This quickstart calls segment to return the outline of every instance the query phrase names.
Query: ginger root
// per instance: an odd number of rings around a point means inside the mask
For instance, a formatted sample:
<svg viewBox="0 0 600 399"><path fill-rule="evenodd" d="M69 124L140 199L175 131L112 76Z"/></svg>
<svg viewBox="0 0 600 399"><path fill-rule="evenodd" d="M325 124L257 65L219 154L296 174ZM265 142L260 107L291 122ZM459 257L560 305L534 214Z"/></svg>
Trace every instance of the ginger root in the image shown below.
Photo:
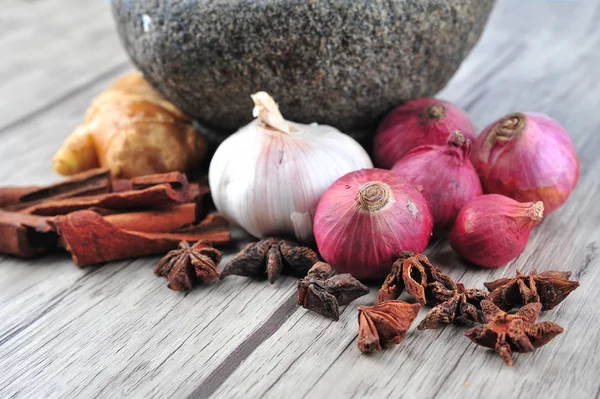
<svg viewBox="0 0 600 399"><path fill-rule="evenodd" d="M167 101L143 79L139 73L131 73L120 78L94 100L86 114L85 122L74 130L53 158L53 167L60 175L70 175L98 167L108 167L114 176L125 178L175 171L185 172L202 160L206 152L206 140L197 134L189 119L171 103Z"/></svg>

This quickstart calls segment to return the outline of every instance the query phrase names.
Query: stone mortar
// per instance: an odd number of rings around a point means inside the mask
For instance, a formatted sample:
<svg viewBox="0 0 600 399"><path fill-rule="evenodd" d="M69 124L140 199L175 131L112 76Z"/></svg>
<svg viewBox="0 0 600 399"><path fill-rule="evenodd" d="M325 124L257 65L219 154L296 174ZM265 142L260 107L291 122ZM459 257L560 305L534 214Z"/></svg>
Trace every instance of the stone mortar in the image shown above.
<svg viewBox="0 0 600 399"><path fill-rule="evenodd" d="M317 122L332 125L348 133L372 127L389 110L407 100L433 95L444 87L478 39L493 5L492 0L112 0L113 12L122 42L132 60L150 82L181 109L204 125L228 133L253 120L250 94L262 90L269 92L276 99L286 119L304 123Z"/></svg>

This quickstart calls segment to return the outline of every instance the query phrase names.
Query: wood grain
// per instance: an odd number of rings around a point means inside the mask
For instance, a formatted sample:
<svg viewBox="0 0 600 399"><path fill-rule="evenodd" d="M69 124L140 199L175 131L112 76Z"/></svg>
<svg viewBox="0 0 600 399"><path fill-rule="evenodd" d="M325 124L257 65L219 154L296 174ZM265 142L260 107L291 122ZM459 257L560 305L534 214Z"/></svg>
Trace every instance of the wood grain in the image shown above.
<svg viewBox="0 0 600 399"><path fill-rule="evenodd" d="M27 120L28 116L41 112L65 100L72 93L77 93L108 73L114 75L124 71L128 66L127 57L122 50L115 34L108 7L103 1L51 0L38 1L4 0L0 13L0 51L3 61L0 65L0 96L2 103L0 110L0 132L13 125Z"/></svg>
<svg viewBox="0 0 600 399"><path fill-rule="evenodd" d="M0 321L0 397L79 396L136 394L141 396L172 393L187 395L200 386L202 379L219 366L240 345L248 341L252 351L265 337L256 335L292 294L293 279L283 280L270 287L267 282L231 277L224 286L212 285L186 296L169 290L164 279L156 278L152 272L156 258L127 262L118 262L99 268L77 269L66 254L58 254L38 260L25 261L3 256L0 260L0 302L2 306ZM22 20L44 23L43 14L75 10L83 16L96 15L94 24L106 30L112 44L97 49L101 54L87 54L86 49L64 53L50 45L42 57L54 59L50 69L39 66L40 80L21 82L20 117L0 128L3 144L0 148L0 158L6 167L0 171L1 184L40 184L59 179L50 168L50 159L68 133L80 123L91 100L118 75L133 68L121 62L125 57L116 40L107 7L101 3L78 4L44 0L35 11L31 3L15 2L8 9L17 9L15 25ZM83 35L83 44L74 44L74 50L94 42L93 31L88 31L88 20L71 17L72 26L66 36ZM73 85L73 77L55 76L55 69L75 70L81 65L90 78ZM15 115L10 107L17 100L3 91L0 101L2 121ZM48 86L55 97L43 97L38 90L39 81ZM14 59L12 79L20 79L19 61ZM96 56L121 60L114 67L110 61L94 63ZM8 42L1 40L0 51L8 49ZM41 30L30 39L43 38ZM246 309L262 309L259 315Z"/></svg>
<svg viewBox="0 0 600 399"><path fill-rule="evenodd" d="M115 263L81 270L75 267L66 254L59 253L31 262L0 256L0 397L184 397L417 397L600 397L599 358L600 295L593 283L600 280L600 212L598 208L600 160L600 114L597 110L600 66L600 4L591 1L499 0L484 37L440 96L467 108L480 128L507 113L518 110L546 112L556 118L571 132L581 160L581 181L565 206L550 216L536 229L525 252L507 267L493 271L466 267L441 239L427 249L433 261L470 286L482 287L484 281L514 274L515 270L550 269L572 270L582 285L560 306L541 317L564 326L566 332L536 353L517 355L513 368L506 367L494 353L476 346L462 335L466 326L450 326L442 330L421 332L412 329L403 344L370 357L356 350L357 305L374 302L376 290L345 308L339 322L333 322L294 306L295 280L285 277L272 286L263 281L232 277L221 283L206 285L187 295L167 290L166 281L152 275L155 258ZM5 0L0 16L0 139L0 184L39 184L58 179L49 166L51 157L69 131L80 122L91 99L115 77L131 68L119 45L106 4L100 1L54 0L23 1Z"/></svg>
<svg viewBox="0 0 600 399"><path fill-rule="evenodd" d="M355 308L363 302L375 302L375 294L348 306L339 323L328 323L317 316L298 312L242 365L215 394L220 397L238 397L244 394L254 397L281 397L293 391L295 397L317 397L332 389L341 397L564 397L598 397L600 384L595 376L599 352L597 344L600 334L594 326L600 321L600 314L594 310L600 302L600 294L593 285L600 276L600 231L597 226L600 220L596 197L600 188L598 150L600 146L600 115L594 113L599 83L595 77L600 69L600 55L595 49L600 39L597 14L583 4L503 1L498 4L485 36L450 84L440 95L465 107L480 127L507 113L517 110L534 110L556 116L573 135L581 160L582 175L578 186L566 206L549 217L534 233L526 251L508 266L499 270L477 270L464 265L443 241L427 251L436 264L445 265L450 274L470 286L483 288L483 282L514 274L515 270L550 269L572 270L582 287L557 309L544 313L541 319L560 323L567 331L548 346L533 354L516 355L515 367L507 368L494 352L477 347L462 335L466 328L451 325L440 331L419 332L413 327L406 341L394 349L371 356L362 355L356 348L357 325ZM261 383L256 382L256 374L261 375Z"/></svg>

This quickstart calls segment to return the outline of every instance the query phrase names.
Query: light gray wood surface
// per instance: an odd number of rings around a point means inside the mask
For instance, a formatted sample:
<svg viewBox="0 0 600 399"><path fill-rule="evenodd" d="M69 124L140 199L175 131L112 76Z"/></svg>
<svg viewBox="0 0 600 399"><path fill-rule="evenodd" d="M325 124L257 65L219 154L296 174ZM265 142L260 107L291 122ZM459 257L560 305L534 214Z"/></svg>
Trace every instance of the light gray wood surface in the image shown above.
<svg viewBox="0 0 600 399"><path fill-rule="evenodd" d="M580 155L582 172L579 185L563 208L551 215L535 230L526 251L507 267L492 271L464 266L443 240L434 242L427 252L435 263L469 286L481 287L484 281L514 274L515 270L550 269L571 270L582 285L562 305L540 317L564 326L566 332L534 354L516 355L514 367L508 367L492 352L477 346L461 335L466 328L453 325L442 330L422 332L412 329L403 344L371 356L362 355L356 348L356 306L375 302L376 285L370 294L345 308L339 322L333 322L295 306L295 279L282 278L272 286L263 281L233 277L216 284L205 285L188 294L173 292L152 271L156 258L111 263L101 267L77 269L65 253L28 261L0 256L0 397L163 397L167 396L230 397L497 397L600 398L600 311L600 295L595 283L600 283L600 212L597 199L600 195L600 96L600 5L598 1L499 0L484 37L445 90L438 95L468 109L479 128L510 111L540 111L556 117L571 133ZM120 74L132 70L114 32L107 2L71 0L3 0L0 19L0 184L40 184L59 179L50 168L50 158L71 129L80 123L92 98Z"/></svg>

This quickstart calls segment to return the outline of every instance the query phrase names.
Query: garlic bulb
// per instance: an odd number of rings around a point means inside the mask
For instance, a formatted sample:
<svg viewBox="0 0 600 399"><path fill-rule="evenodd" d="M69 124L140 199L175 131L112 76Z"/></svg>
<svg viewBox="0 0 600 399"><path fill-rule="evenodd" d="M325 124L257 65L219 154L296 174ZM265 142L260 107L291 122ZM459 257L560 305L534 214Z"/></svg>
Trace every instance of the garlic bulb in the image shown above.
<svg viewBox="0 0 600 399"><path fill-rule="evenodd" d="M312 222L318 201L327 188L340 177L350 172L373 166L368 154L356 141L332 127L314 124L306 125L286 121L282 116L275 101L264 91L251 96L255 104L254 115L257 119L239 130L224 141L217 150L211 162L209 172L209 183L214 202L219 212L230 221L237 224L256 237L279 235L293 235L300 241L312 240Z"/></svg>

